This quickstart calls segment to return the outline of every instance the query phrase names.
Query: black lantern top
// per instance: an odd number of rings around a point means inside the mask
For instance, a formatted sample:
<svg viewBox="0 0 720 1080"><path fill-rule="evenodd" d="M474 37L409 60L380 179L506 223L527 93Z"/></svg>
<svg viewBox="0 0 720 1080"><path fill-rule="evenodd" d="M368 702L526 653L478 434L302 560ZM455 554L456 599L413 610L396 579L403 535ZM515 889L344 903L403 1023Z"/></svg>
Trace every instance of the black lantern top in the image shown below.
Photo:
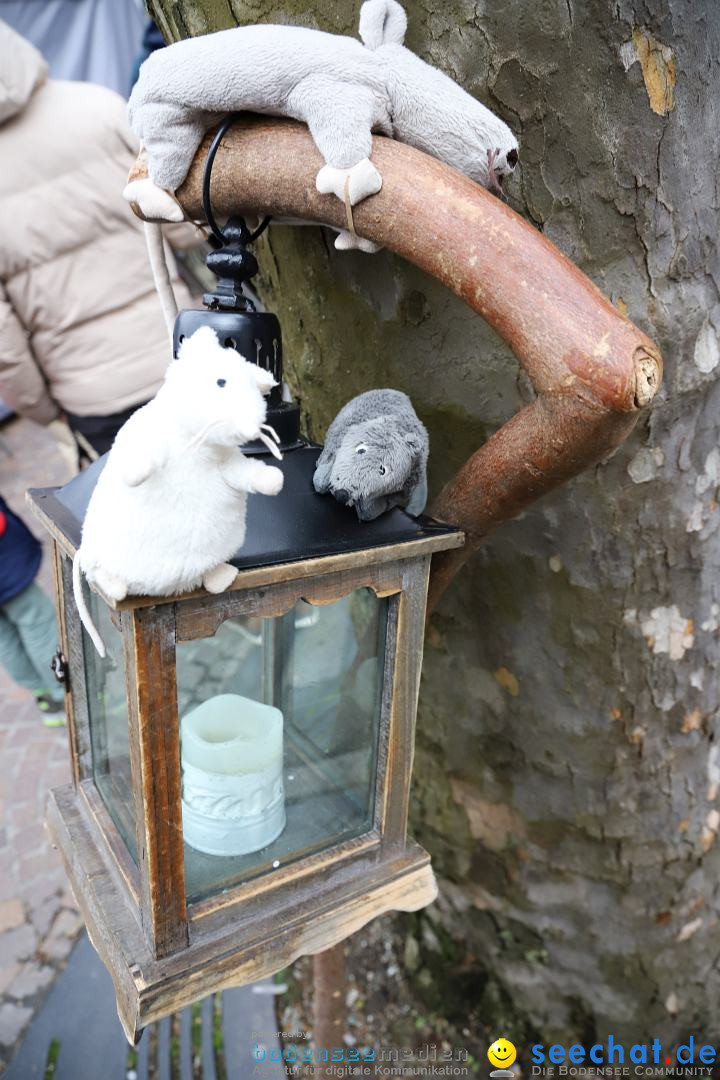
<svg viewBox="0 0 720 1080"><path fill-rule="evenodd" d="M206 208L212 228L211 242L213 247L206 260L208 268L219 278L215 289L203 296L204 309L186 309L179 312L173 331L173 353L176 357L182 341L203 326L209 326L215 331L222 346L236 351L241 357L269 371L277 384L269 395L267 422L277 431L282 451L300 445L300 410L296 403L284 401L282 392L283 366L281 327L276 315L268 312L258 312L242 287L258 272L258 262L248 246L261 234L268 220L252 234L242 217L231 217L221 232L212 215L208 197ZM259 440L243 448L246 453L261 454L265 448Z"/></svg>
<svg viewBox="0 0 720 1080"><path fill-rule="evenodd" d="M413 541L457 533L456 528L438 523L426 517L412 518L400 509L391 510L371 522L359 522L353 508L341 506L331 495L318 495L311 484L320 447L304 443L286 454L282 462L272 462L283 471L285 479L282 491L272 498L251 494L248 499L246 539L244 545L231 562L242 570ZM61 488L33 490L31 497L43 514L50 518L75 549L80 545L82 524L91 494L106 460L104 456Z"/></svg>

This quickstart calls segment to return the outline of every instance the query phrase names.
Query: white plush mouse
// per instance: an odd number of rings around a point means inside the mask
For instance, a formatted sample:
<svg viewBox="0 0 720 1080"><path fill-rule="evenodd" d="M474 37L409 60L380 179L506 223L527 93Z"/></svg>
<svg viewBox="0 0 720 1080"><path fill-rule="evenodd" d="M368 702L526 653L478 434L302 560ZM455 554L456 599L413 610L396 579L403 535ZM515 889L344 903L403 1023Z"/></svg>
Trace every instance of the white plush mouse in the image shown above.
<svg viewBox="0 0 720 1080"><path fill-rule="evenodd" d="M359 22L360 42L352 38L294 26L260 25L239 27L181 41L153 53L143 64L129 102L129 121L147 151L149 178L131 182L123 194L149 218L182 221L183 213L173 194L182 184L205 132L230 112L244 110L292 117L306 123L326 165L317 173L316 186L321 193L332 193L353 205L381 189L382 177L370 160L373 130L426 151L487 187L500 190L503 178L513 172L518 159L518 142L507 125L445 74L420 59L402 44L408 19L398 0L368 0L362 5ZM358 247L371 252L377 246L344 230L335 242L338 248Z"/></svg>
<svg viewBox="0 0 720 1080"><path fill-rule="evenodd" d="M234 350L221 347L213 329L203 326L182 343L178 358L170 363L164 383L153 400L139 410L121 427L88 505L82 532L82 541L73 563L74 597L84 625L102 656L106 648L93 624L82 594L81 572L108 597L119 602L127 595L174 595L203 585L209 592L220 593L232 583L238 571L228 561L244 543L247 493L278 494L284 482L281 470L242 453L238 445L260 438L279 459L279 450L269 435L264 396L276 384L269 373L239 356Z"/></svg>

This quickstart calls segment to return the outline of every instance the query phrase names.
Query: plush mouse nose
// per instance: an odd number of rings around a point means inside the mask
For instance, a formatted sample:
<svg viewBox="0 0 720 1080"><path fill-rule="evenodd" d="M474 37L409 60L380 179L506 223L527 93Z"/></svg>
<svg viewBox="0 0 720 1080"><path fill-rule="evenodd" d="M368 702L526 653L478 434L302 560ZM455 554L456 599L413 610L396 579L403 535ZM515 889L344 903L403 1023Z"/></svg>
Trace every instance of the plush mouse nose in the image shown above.
<svg viewBox="0 0 720 1080"><path fill-rule="evenodd" d="M346 506L350 499L350 495L347 490L341 488L333 491L334 496L338 502Z"/></svg>
<svg viewBox="0 0 720 1080"><path fill-rule="evenodd" d="M510 151L509 151L506 157L507 164L513 169L516 165L519 157L517 148L514 148Z"/></svg>

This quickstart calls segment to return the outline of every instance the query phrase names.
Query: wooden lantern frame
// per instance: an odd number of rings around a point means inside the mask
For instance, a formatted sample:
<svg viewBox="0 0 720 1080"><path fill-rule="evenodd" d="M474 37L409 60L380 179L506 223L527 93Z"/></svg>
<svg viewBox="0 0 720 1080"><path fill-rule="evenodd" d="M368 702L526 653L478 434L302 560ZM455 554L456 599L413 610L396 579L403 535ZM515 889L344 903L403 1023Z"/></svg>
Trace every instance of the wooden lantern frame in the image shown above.
<svg viewBox="0 0 720 1080"><path fill-rule="evenodd" d="M203 590L164 599L133 597L118 604L99 593L123 639L137 863L132 857L94 782L84 648L92 648L84 634L72 597L72 560L76 548L59 524L53 492L31 492L32 508L52 536L62 650L69 666L68 723L74 782L49 794L47 825L59 850L92 941L114 980L120 1019L128 1038L135 1042L145 1026L209 993L274 974L299 957L331 948L378 915L391 910L417 910L435 899L436 886L428 854L406 835L430 561L434 552L462 545L463 533L449 530L398 543L240 571L228 592L212 596ZM302 599L313 605L328 605L363 587L389 600L381 704L373 822L370 830L189 905L186 898L181 806L181 765L175 653L176 643L212 636L225 620L239 616L278 617Z"/></svg>

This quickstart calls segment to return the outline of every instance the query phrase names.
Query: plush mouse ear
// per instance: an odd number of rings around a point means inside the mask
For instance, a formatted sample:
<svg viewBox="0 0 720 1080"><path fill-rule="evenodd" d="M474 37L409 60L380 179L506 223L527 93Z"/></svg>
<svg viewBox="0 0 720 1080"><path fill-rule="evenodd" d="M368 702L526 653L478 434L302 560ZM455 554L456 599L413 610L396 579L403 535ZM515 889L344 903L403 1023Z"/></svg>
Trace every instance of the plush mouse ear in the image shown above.
<svg viewBox="0 0 720 1080"><path fill-rule="evenodd" d="M251 364L253 371L253 375L260 391L263 395L267 395L278 384L271 373L255 364Z"/></svg>
<svg viewBox="0 0 720 1080"><path fill-rule="evenodd" d="M373 50L385 44L395 44L402 45L407 27L407 16L401 5L395 0L367 0L361 7L359 22L359 34L366 47Z"/></svg>
<svg viewBox="0 0 720 1080"><path fill-rule="evenodd" d="M216 331L209 326L201 326L189 336L184 338L181 343L178 352L178 360L185 360L195 357L201 357L204 352L208 349L216 348L220 345Z"/></svg>
<svg viewBox="0 0 720 1080"><path fill-rule="evenodd" d="M413 453L420 453L422 449L422 441L416 432L407 432L404 436L404 440L409 446Z"/></svg>

